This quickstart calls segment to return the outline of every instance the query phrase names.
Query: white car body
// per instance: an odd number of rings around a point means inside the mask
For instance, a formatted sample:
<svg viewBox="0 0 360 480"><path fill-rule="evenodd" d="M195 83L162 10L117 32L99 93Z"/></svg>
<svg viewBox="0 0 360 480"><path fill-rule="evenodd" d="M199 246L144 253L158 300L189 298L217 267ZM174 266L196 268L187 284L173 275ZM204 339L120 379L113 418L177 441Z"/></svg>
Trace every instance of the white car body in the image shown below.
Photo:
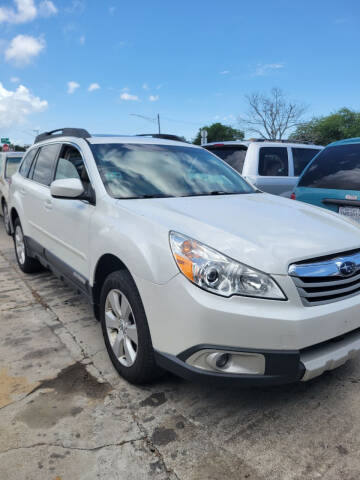
<svg viewBox="0 0 360 480"><path fill-rule="evenodd" d="M120 261L132 276L142 299L158 364L188 378L215 378L222 381L239 381L243 383L277 383L309 379L343 363L360 349L360 294L356 291L331 301L307 302L301 298L293 276L289 275L289 267L294 264L314 264L328 262L331 267L360 251L360 227L348 220L325 210L264 193L240 195L120 200L111 197L105 188L90 147L96 144L130 144L178 146L196 149L200 147L172 141L139 137L91 137L86 139L74 137L62 137L38 143L29 150L51 144L68 144L76 147L82 155L96 198L96 205L73 198L66 200L51 197L50 188L22 176L19 172L14 175L11 187L11 215L13 223L18 216L32 254L84 292L95 305L99 303L99 270L104 261ZM286 296L283 301L237 295L228 298L205 291L192 283L179 271L169 245L169 231L179 232L203 243L237 261L271 275ZM211 365L211 354L231 352L237 368L229 373ZM360 267L360 259L355 256L356 269Z"/></svg>
<svg viewBox="0 0 360 480"><path fill-rule="evenodd" d="M234 166L245 179L260 190L265 192L283 196L289 198L294 189L297 184L300 174L313 157L306 159L306 163L301 163L301 169L297 162L297 152L312 151L320 152L324 147L316 145L286 142L277 142L276 141L235 141L213 142L202 145L203 147L227 161L223 154L216 153L225 148L244 148L243 166L239 169ZM283 152L286 171L269 175L270 172L261 172L261 156L262 152L266 157L266 153L272 150L272 154L268 153L270 158L275 152ZM227 162L232 166L232 163ZM275 153L275 159L277 154Z"/></svg>

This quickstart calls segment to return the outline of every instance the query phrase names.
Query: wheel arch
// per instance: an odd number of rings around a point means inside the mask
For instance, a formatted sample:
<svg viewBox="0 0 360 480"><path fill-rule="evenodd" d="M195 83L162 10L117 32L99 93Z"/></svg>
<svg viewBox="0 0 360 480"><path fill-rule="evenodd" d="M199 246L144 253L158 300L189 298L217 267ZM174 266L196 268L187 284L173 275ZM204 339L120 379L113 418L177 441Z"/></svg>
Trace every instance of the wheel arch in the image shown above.
<svg viewBox="0 0 360 480"><path fill-rule="evenodd" d="M10 213L11 227L12 233L14 230L14 224L16 219L19 218L19 215L15 207L12 207Z"/></svg>
<svg viewBox="0 0 360 480"><path fill-rule="evenodd" d="M100 301L101 288L107 276L115 271L124 270L131 274L127 266L116 256L112 254L108 253L102 255L99 259L94 270L93 279L92 294L92 298L94 306L96 307L99 305Z"/></svg>

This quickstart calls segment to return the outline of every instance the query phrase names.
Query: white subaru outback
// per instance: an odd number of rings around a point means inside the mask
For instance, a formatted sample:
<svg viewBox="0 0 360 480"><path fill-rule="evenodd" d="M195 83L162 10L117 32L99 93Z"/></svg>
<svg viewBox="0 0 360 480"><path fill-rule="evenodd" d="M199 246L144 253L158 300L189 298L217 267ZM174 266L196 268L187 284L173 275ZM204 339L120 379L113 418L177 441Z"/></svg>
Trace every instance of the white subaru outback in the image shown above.
<svg viewBox="0 0 360 480"><path fill-rule="evenodd" d="M260 192L246 182L236 171L210 152L189 144L157 138L92 136L82 129L64 129L39 135L26 154L18 172L12 177L10 213L16 254L20 268L25 272L33 272L43 265L87 295L101 321L106 347L113 363L122 376L134 383L148 382L165 369L192 380L216 380L223 383L236 382L243 385L282 383L310 379L342 364L360 350L360 227L349 220L329 211Z"/></svg>

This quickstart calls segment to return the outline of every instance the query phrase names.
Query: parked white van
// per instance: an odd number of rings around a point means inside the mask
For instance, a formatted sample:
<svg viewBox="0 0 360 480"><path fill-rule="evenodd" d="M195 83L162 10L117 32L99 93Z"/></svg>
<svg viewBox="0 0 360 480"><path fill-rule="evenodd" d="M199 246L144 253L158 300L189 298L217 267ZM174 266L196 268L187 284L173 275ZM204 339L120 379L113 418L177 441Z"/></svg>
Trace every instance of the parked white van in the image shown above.
<svg viewBox="0 0 360 480"><path fill-rule="evenodd" d="M202 145L205 148L218 156L235 169L247 180L259 189L265 192L290 197L291 193L296 185L299 177L304 169L317 153L323 149L322 146L307 144L260 140L251 140L247 141L230 141L209 143Z"/></svg>

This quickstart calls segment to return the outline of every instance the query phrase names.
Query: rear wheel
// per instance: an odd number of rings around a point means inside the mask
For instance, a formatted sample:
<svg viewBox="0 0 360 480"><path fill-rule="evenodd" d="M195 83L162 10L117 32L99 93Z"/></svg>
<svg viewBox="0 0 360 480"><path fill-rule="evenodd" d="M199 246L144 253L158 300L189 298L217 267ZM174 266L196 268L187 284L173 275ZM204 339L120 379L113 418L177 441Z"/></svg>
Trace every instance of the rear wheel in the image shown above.
<svg viewBox="0 0 360 480"><path fill-rule="evenodd" d="M26 273L31 273L36 272L42 269L41 264L35 259L29 256L24 237L23 232L19 218L16 218L14 225L14 237L13 235L14 242L15 252L18 264L21 270Z"/></svg>
<svg viewBox="0 0 360 480"><path fill-rule="evenodd" d="M129 273L125 271L117 271L107 277L102 288L100 304L100 317L105 344L111 360L118 372L129 382L137 384L149 383L161 374L161 370L156 364L148 325L145 313L139 293L133 280Z"/></svg>
<svg viewBox="0 0 360 480"><path fill-rule="evenodd" d="M9 213L7 203L4 201L2 205L3 217L4 224L6 233L9 235L11 235L11 229Z"/></svg>

